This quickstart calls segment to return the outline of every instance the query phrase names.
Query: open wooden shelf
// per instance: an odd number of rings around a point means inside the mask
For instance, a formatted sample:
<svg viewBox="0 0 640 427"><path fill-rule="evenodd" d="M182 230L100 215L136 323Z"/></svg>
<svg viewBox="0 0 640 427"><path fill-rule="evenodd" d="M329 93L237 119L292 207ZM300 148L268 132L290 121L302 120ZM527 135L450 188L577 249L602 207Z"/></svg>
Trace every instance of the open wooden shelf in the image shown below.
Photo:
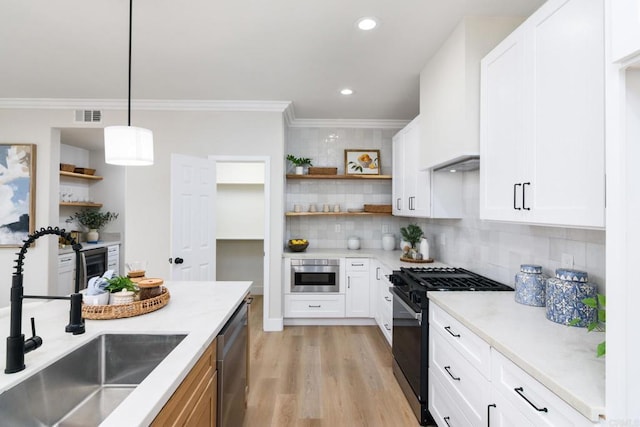
<svg viewBox="0 0 640 427"><path fill-rule="evenodd" d="M99 181L97 180L101 180L104 178L102 176L90 175L76 173L72 172L60 171L60 176L90 180L94 180Z"/></svg>
<svg viewBox="0 0 640 427"><path fill-rule="evenodd" d="M363 212L354 212L343 211L339 212L286 212L285 216L291 217L302 216L390 216L393 214L389 213Z"/></svg>
<svg viewBox="0 0 640 427"><path fill-rule="evenodd" d="M103 204L101 203L81 202L60 202L59 204L60 206L81 207L92 207L99 208L103 206Z"/></svg>
<svg viewBox="0 0 640 427"><path fill-rule="evenodd" d="M311 175L307 174L303 175L291 174L287 174L286 177L288 179L314 179L353 180L373 179L376 180L391 180L393 176L389 175Z"/></svg>

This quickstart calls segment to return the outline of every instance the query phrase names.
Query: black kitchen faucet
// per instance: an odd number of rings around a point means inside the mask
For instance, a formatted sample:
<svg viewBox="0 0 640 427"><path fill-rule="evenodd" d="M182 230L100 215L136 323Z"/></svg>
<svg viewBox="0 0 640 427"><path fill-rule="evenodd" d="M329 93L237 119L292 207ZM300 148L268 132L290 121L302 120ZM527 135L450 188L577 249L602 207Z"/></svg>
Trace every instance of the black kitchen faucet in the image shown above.
<svg viewBox="0 0 640 427"><path fill-rule="evenodd" d="M35 334L35 319L31 317L32 337L25 340L25 336L22 332L22 302L24 298L35 299L61 299L70 300L70 320L64 331L77 335L85 332L85 326L82 317L82 296L79 292L80 262L80 254L81 244L77 243L73 237L63 229L50 227L43 228L28 236L18 254L16 261L15 272L12 277L12 282L10 300L11 304L10 325L10 334L7 338L6 361L5 374L15 373L25 369L24 358L25 354L36 349L42 345L42 338ZM46 296L24 295L23 280L23 264L25 255L30 245L40 237L51 234L59 236L71 242L76 258L75 286L74 293L69 296Z"/></svg>

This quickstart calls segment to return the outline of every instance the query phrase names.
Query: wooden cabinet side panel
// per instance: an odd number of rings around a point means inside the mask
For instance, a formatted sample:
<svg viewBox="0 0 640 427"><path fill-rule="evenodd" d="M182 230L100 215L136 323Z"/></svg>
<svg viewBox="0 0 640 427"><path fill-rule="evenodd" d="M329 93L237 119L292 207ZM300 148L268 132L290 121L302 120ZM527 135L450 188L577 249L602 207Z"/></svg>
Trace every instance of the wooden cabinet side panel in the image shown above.
<svg viewBox="0 0 640 427"><path fill-rule="evenodd" d="M196 409L200 397L205 395L209 384L216 373L216 357L217 341L214 341L205 352L154 420L151 425L154 426L179 426L184 425ZM217 389L215 386L214 391L217 395Z"/></svg>

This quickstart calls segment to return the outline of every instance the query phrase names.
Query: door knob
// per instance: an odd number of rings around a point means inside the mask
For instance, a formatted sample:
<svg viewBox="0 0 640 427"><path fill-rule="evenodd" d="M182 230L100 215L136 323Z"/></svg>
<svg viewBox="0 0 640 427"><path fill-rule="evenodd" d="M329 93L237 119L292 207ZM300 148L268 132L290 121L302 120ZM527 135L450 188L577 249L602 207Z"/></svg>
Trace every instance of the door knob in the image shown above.
<svg viewBox="0 0 640 427"><path fill-rule="evenodd" d="M185 261L182 258L178 257L177 256L174 260L174 263L177 264L181 264Z"/></svg>

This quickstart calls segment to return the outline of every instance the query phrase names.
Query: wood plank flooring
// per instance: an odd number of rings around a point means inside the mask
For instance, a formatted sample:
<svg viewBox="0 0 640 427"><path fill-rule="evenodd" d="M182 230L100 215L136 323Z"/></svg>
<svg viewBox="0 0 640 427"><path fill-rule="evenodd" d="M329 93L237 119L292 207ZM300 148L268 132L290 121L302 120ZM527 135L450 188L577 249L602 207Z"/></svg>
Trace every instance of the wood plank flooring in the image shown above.
<svg viewBox="0 0 640 427"><path fill-rule="evenodd" d="M391 370L392 355L389 346L376 326L286 326L283 332L262 332L262 296L256 296L251 308L250 323L251 361L250 376L250 389L247 414L244 425L248 427L322 427L362 426L373 427L417 427L418 423L396 381Z"/></svg>

